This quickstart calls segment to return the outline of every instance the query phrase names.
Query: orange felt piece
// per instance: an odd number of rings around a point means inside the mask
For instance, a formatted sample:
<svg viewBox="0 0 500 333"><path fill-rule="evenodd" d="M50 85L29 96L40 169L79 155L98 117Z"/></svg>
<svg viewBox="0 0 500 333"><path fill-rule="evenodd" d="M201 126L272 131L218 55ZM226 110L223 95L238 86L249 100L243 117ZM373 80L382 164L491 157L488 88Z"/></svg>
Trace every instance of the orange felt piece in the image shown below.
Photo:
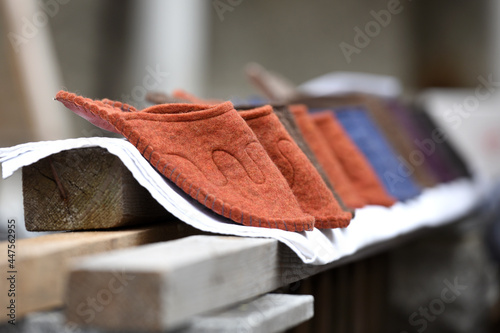
<svg viewBox="0 0 500 333"><path fill-rule="evenodd" d="M348 226L353 213L343 211L317 171L289 134L273 111L271 106L267 105L253 109L237 111L253 131L272 160L284 176L298 201L303 211L315 217L315 228L335 228Z"/></svg>
<svg viewBox="0 0 500 333"><path fill-rule="evenodd" d="M289 109L294 116L297 124L304 138L316 156L319 162L325 171L331 183L346 205L350 208L360 208L366 205L366 201L361 197L342 167L338 159L330 149L327 141L310 116L305 105L290 105Z"/></svg>
<svg viewBox="0 0 500 333"><path fill-rule="evenodd" d="M115 107L112 101L95 101L66 92L60 91L55 98L77 114L84 114L95 123L104 123L106 127L125 136L151 164L159 172L196 200L216 213L243 225L297 231L312 230L315 218L303 212L287 182L270 158L252 131L229 102L214 105L192 104L162 104L153 106L140 111L126 112L119 107Z"/></svg>
<svg viewBox="0 0 500 333"><path fill-rule="evenodd" d="M223 101L214 99L206 100L196 97L196 96L181 89L177 89L172 92L172 96L178 99L183 100L189 103L202 104L211 104L209 105L222 103Z"/></svg>
<svg viewBox="0 0 500 333"><path fill-rule="evenodd" d="M326 139L330 148L337 157L343 168L360 195L365 199L368 204L380 205L388 207L393 205L396 201L393 197L388 194L369 162L350 138L331 111L325 111L321 112L315 112L312 116L315 123Z"/></svg>

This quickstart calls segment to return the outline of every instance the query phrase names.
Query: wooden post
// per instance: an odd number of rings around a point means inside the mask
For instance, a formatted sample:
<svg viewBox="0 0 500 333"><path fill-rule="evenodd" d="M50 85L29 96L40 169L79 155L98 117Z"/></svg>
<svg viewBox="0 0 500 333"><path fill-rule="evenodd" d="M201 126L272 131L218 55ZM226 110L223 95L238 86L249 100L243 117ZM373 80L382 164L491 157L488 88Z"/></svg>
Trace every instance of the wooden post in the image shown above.
<svg viewBox="0 0 500 333"><path fill-rule="evenodd" d="M165 209L154 200L146 189L137 183L130 172L116 156L109 153L104 148L84 148L60 152L23 168L23 191L26 229L32 231L83 230L112 228L144 223L166 218L174 219Z"/></svg>

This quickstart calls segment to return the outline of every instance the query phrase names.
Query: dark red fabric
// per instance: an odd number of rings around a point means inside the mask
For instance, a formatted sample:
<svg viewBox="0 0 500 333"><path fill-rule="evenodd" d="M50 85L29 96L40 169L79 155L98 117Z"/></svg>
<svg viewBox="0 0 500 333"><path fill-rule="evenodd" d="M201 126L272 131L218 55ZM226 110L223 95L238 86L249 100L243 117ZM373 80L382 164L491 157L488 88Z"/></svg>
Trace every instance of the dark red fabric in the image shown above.
<svg viewBox="0 0 500 333"><path fill-rule="evenodd" d="M243 225L297 231L312 230L315 217L303 212L287 182L270 158L252 131L229 102L214 105L192 104L160 104L140 111L124 112L122 104L116 104L111 101L95 101L66 92L60 91L55 98L70 109L88 119L95 124L102 124L104 128L124 135L158 171L199 202L215 212Z"/></svg>

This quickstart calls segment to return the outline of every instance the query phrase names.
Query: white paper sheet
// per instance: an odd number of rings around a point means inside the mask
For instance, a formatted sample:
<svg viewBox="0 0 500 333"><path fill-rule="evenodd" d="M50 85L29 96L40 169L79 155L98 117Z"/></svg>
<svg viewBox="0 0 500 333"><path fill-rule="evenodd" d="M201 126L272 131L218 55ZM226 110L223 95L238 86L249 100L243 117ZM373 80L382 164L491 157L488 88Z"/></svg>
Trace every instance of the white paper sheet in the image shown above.
<svg viewBox="0 0 500 333"><path fill-rule="evenodd" d="M22 167L29 165L43 158L64 150L97 146L104 148L121 159L124 164L132 173L136 180L150 192L153 197L172 214L189 225L204 231L239 236L274 238L286 244L299 256L304 263L319 265L332 262L366 247L395 237L423 227L431 227L445 224L454 221L472 210L479 203L479 197L475 186L470 180L462 179L430 189L425 189L419 197L404 203L400 202L389 208L378 206L369 206L356 210L356 217L351 222L350 226L344 229L315 230L299 233L280 230L244 226L233 223L203 207L158 173L142 156L133 145L124 139L108 138L81 138L64 140L28 143L8 148L0 148L0 161L2 165L2 175L5 179Z"/></svg>

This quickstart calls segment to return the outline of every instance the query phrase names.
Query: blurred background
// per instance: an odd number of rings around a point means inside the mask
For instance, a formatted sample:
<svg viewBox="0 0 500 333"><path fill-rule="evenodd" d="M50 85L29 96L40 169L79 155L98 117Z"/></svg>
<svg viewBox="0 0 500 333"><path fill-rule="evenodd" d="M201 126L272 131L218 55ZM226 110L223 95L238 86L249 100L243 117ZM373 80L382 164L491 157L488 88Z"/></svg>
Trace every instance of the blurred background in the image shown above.
<svg viewBox="0 0 500 333"><path fill-rule="evenodd" d="M447 100L450 105L463 98L463 91L470 91L487 79L494 94L485 107L497 119L498 91L500 76L500 2L491 0L417 0L305 1L285 0L176 0L0 0L0 148L31 141L108 135L65 109L53 99L58 90L63 89L91 98L108 98L123 101L139 107L144 106L144 95L150 90L168 92L180 88L204 98L235 99L259 95L243 73L248 62L256 62L284 76L297 85L324 74L335 71L359 72L392 76L400 80L403 88L402 98L411 100L433 87L458 92L457 98ZM427 243L409 245L387 259L392 263L389 278L393 280L388 309L396 309L393 331L397 332L408 326L408 315L421 304L427 304L442 287L443 277L468 276L468 296L450 307L455 316L443 315L428 331L479 332L488 330L496 300L496 266L492 263L480 232L469 226L466 230L440 233ZM0 184L0 219L16 218L20 226L23 219L20 172ZM500 132L492 129L490 148L483 155L500 157ZM430 259L427 269L408 264ZM426 289L422 284L427 278L439 282ZM475 132L464 133L464 141L473 141ZM499 165L488 161L486 166L498 171ZM468 269L472 262L477 270L473 275ZM465 308L471 317L462 316ZM457 321L457 312L462 321Z"/></svg>
<svg viewBox="0 0 500 333"><path fill-rule="evenodd" d="M500 77L500 5L497 1L431 0L313 1L272 1L214 0L210 1L136 0L0 0L0 148L31 141L109 135L70 112L52 99L60 88L92 98L108 98L123 101L139 107L144 106L145 91L153 90L167 92L180 88L204 98L239 99L259 94L244 75L244 68L250 62L256 62L287 77L295 86L331 71L360 72L393 76L401 81L404 96L411 99L427 88L473 88L482 83L477 78ZM0 218L4 219L10 214L22 217L15 185L6 189L8 183L16 184L16 176L0 184ZM493 134L488 139L495 153L500 157L500 135ZM494 155L489 150L482 155Z"/></svg>
<svg viewBox="0 0 500 333"><path fill-rule="evenodd" d="M369 1L247 1L241 0L187 1L153 0L144 1L128 0L31 0L23 1L1 0L0 85L0 146L7 146L44 137L82 136L93 130L86 122L66 112L60 115L59 104L50 100L61 87L92 98L110 98L140 104L146 90L170 91L179 87L200 96L227 99L257 94L242 72L246 64L253 61L284 75L297 84L331 71L351 71L390 75L400 79L407 94L429 87L473 87L478 84L477 77L499 73L498 43L500 6L496 1L373 0ZM358 29L363 30L379 14L394 5L397 10L388 18L381 17L383 24L366 39L356 38Z"/></svg>

